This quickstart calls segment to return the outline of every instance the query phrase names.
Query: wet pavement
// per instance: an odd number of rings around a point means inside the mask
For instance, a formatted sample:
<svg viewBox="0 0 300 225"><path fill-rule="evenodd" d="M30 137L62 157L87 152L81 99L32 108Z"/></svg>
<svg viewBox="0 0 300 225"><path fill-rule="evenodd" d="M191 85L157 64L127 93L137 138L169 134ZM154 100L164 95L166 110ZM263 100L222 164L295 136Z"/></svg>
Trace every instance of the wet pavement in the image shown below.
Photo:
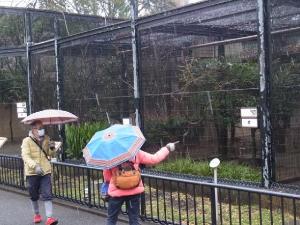
<svg viewBox="0 0 300 225"><path fill-rule="evenodd" d="M15 193L10 192L0 189L0 225L32 225L32 213L31 204L29 198L26 196ZM54 216L58 218L60 225L105 225L105 217L87 212L81 210L60 205L54 204ZM40 209L41 215L45 218L43 202L40 202ZM124 225L129 223L119 222L118 225ZM40 224L44 224L44 220L43 222Z"/></svg>

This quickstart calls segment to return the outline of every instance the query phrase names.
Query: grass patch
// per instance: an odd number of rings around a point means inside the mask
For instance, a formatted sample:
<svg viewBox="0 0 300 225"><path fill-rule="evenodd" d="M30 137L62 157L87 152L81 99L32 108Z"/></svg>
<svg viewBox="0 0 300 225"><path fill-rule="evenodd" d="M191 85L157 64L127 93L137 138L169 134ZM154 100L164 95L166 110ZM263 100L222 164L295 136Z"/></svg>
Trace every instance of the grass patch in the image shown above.
<svg viewBox="0 0 300 225"><path fill-rule="evenodd" d="M156 170L171 172L186 174L200 176L207 176L205 177L213 176L213 172L209 165L208 161L195 161L189 158L183 158L177 159L171 161L167 161L160 164L155 167ZM261 174L259 169L253 168L249 166L245 165L238 164L233 162L221 162L220 166L218 170L218 177L223 178L237 180L257 182L260 182L261 178Z"/></svg>

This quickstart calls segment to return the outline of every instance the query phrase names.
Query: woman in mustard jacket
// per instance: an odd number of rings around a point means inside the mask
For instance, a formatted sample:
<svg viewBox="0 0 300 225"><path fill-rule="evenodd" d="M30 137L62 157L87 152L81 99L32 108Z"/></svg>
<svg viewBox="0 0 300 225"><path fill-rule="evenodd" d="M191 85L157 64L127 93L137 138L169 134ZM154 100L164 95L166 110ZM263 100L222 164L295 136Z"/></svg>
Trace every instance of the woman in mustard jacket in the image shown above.
<svg viewBox="0 0 300 225"><path fill-rule="evenodd" d="M21 148L22 152L22 158L24 162L24 168L26 179L28 183L28 187L34 213L33 223L39 223L43 220L39 212L39 207L38 202L40 195L42 200L44 201L47 219L45 225L54 225L58 223L57 219L52 217L52 196L51 173L51 166L49 157L54 156L55 154L54 142L50 142L49 138L46 134L41 121L36 121L31 124L31 129L28 137L24 138L22 144Z"/></svg>

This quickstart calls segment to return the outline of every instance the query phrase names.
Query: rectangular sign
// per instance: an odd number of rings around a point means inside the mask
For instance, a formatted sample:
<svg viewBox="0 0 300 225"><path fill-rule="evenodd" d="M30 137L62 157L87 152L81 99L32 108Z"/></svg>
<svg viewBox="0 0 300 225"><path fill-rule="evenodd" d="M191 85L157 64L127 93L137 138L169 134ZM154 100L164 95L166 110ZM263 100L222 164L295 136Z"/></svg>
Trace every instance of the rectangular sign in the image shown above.
<svg viewBox="0 0 300 225"><path fill-rule="evenodd" d="M130 125L131 124L130 119L131 118L123 118L123 125Z"/></svg>
<svg viewBox="0 0 300 225"><path fill-rule="evenodd" d="M18 118L25 118L27 115L27 111L26 102L18 102L20 103L16 103L17 109L17 114Z"/></svg>
<svg viewBox="0 0 300 225"><path fill-rule="evenodd" d="M257 118L257 108L241 108L241 117L244 118Z"/></svg>
<svg viewBox="0 0 300 225"><path fill-rule="evenodd" d="M18 113L18 118L23 118L27 117L27 113Z"/></svg>
<svg viewBox="0 0 300 225"><path fill-rule="evenodd" d="M26 102L18 102L20 103L16 103L18 109L19 108L26 108Z"/></svg>
<svg viewBox="0 0 300 225"><path fill-rule="evenodd" d="M256 128L258 127L258 123L257 119L252 119L248 118L250 119L244 119L243 117L242 122L242 127Z"/></svg>
<svg viewBox="0 0 300 225"><path fill-rule="evenodd" d="M17 108L17 113L27 113L27 109L25 108Z"/></svg>

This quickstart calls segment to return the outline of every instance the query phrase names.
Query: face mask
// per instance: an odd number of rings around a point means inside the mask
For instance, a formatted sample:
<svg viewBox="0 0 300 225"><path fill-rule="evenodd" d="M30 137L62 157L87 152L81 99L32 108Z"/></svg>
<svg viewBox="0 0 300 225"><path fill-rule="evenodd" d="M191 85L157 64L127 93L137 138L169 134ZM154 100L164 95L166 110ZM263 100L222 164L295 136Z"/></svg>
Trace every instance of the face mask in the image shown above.
<svg viewBox="0 0 300 225"><path fill-rule="evenodd" d="M43 137L45 134L45 130L43 129L39 129L38 132L39 137Z"/></svg>

